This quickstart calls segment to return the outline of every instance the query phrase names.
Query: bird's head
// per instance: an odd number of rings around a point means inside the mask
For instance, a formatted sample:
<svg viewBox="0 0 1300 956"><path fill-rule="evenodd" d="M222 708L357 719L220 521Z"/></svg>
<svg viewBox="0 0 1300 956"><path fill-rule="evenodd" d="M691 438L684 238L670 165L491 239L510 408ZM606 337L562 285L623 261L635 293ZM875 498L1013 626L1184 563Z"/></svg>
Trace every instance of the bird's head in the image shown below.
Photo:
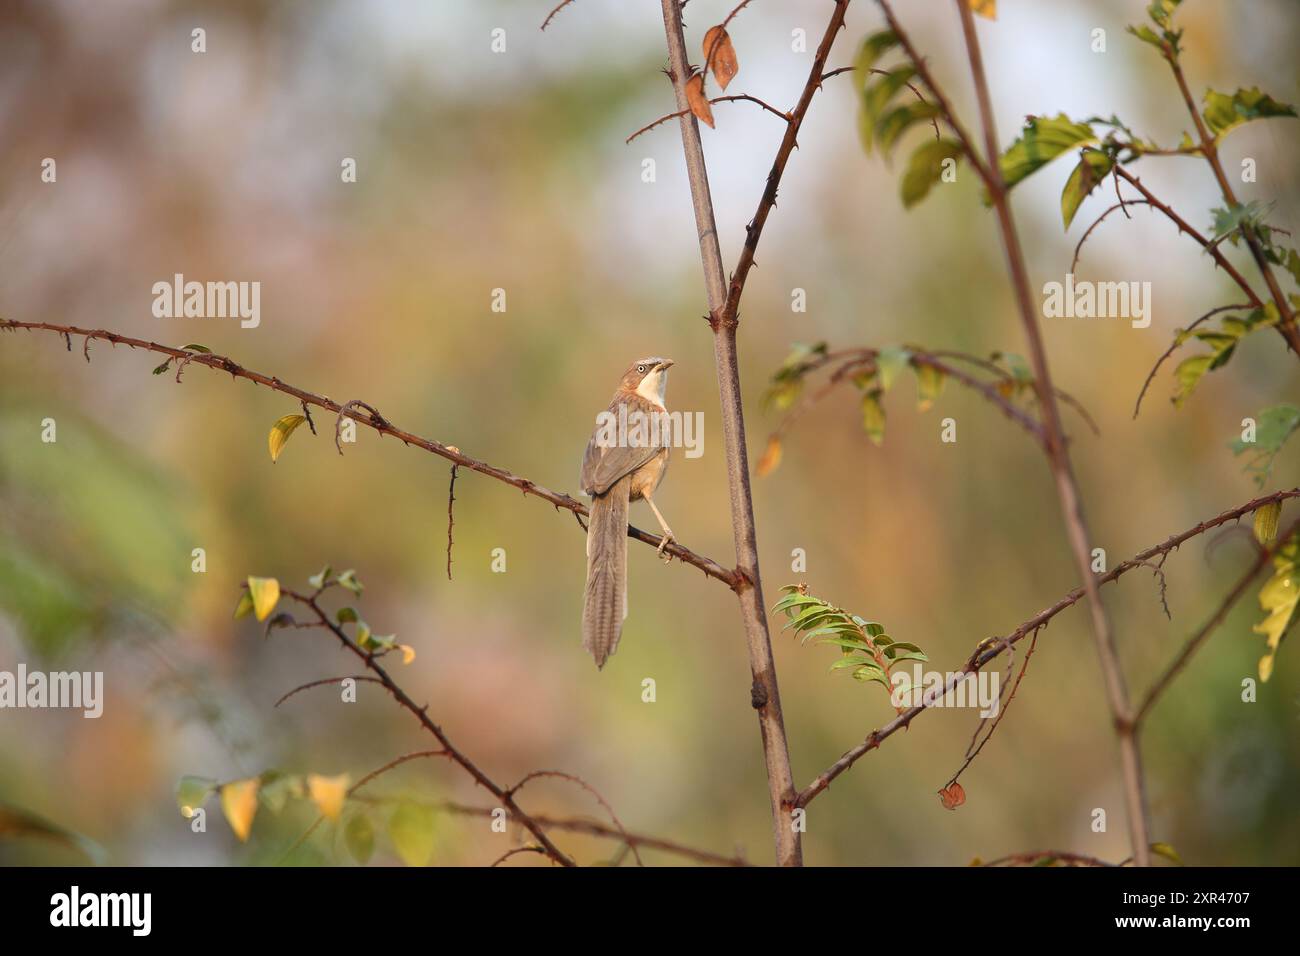
<svg viewBox="0 0 1300 956"><path fill-rule="evenodd" d="M630 365L619 384L621 389L639 394L643 398L660 405L664 404L668 370L674 363L671 359L659 357L649 357L636 360Z"/></svg>

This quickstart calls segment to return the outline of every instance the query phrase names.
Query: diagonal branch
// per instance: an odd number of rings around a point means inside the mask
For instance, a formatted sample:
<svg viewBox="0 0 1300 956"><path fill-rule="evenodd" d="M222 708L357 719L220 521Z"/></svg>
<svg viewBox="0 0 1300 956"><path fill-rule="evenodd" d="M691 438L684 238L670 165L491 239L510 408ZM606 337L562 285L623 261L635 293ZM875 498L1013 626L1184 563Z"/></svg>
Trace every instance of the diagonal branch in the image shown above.
<svg viewBox="0 0 1300 956"><path fill-rule="evenodd" d="M441 728L428 717L427 708L418 706L392 678L376 659L374 654L362 649L320 606L316 594L304 595L290 589L282 589L282 594L311 611L321 626L328 630L373 673L399 704L413 715L442 745L442 751L433 753L445 755L459 765L479 784L501 801L502 806L518 819L533 835L551 859L563 866L575 866L574 861L555 846L541 826L518 806L511 793L495 783L464 754L453 745ZM366 782L396 763L391 763L362 781Z"/></svg>
<svg viewBox="0 0 1300 956"><path fill-rule="evenodd" d="M826 30L814 56L813 63L798 102L789 115L789 123L766 181L766 185L755 215L746 228L746 239L731 279L724 304L720 310L710 302L714 322L734 323L737 319L740 301L750 269L754 266L756 249L769 214L775 206L780 182L792 151L797 147L797 138L813 98L820 88L827 61L836 36L843 26L848 0L835 0L835 7Z"/></svg>
<svg viewBox="0 0 1300 956"><path fill-rule="evenodd" d="M1237 520L1265 505L1300 497L1300 486L1259 497L1181 532L1119 564L1108 573L1096 577L1096 584L1102 585L1116 581L1126 572L1150 563L1152 559L1169 554L1187 541L1215 528ZM976 672L1025 637L1034 634L1058 614L1079 602L1085 595L1084 589L1076 588L1054 604L1023 623L1008 636L983 643L946 685L942 694L936 694L934 699L940 699L968 674ZM907 710L882 727L871 732L863 741L846 752L799 793L795 806L804 807L862 757L899 731L906 729L917 716L929 708L926 702Z"/></svg>
<svg viewBox="0 0 1300 956"><path fill-rule="evenodd" d="M1047 454L1055 482L1069 546L1087 594L1094 639L1120 751L1131 844L1138 865L1149 864L1149 823L1141 756L1133 724L1127 687L1107 612L1100 596L1099 584L1091 571L1091 537L1065 439L1047 355L1023 251L999 163L999 151L990 94L974 19L968 0L955 0L966 46L979 109L989 174L989 194L996 213L1007 266L1029 350L1047 440Z"/></svg>
<svg viewBox="0 0 1300 956"><path fill-rule="evenodd" d="M305 406L315 406L351 419L383 435L391 435L409 446L416 446L466 468L516 488L526 496L531 495L551 503L554 507L572 512L580 519L589 513L582 503L569 495L552 491L532 481L463 454L458 448L410 433L381 418L357 414L333 400L239 365L229 358L213 353L194 353L104 330L93 330L47 323L13 321L0 318L0 332L19 329L52 331L64 336L75 335L84 336L86 340L99 339L184 360L241 378L293 397ZM734 589L744 586L741 575L671 541L664 550ZM658 548L663 538L629 525L628 537ZM354 400L346 405L362 405Z"/></svg>
<svg viewBox="0 0 1300 956"><path fill-rule="evenodd" d="M1300 530L1300 520L1296 520L1284 533L1277 536L1272 546L1259 548L1254 560L1203 626L1189 639L1176 657L1149 689L1135 715L1135 723L1142 723L1160 697L1199 649L1222 623L1230 611L1244 595L1258 573L1265 568L1278 549Z"/></svg>

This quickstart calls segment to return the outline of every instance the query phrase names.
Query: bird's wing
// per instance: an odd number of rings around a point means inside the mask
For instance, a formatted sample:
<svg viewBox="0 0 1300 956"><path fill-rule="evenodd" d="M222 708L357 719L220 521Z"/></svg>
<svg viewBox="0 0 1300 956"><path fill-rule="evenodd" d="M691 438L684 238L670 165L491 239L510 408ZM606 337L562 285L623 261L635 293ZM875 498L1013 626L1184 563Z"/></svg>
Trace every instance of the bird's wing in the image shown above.
<svg viewBox="0 0 1300 956"><path fill-rule="evenodd" d="M604 494L621 478L640 468L662 450L658 447L616 445L608 448L597 443L597 435L593 434L584 453L580 479L581 488L585 494Z"/></svg>
<svg viewBox="0 0 1300 956"><path fill-rule="evenodd" d="M580 477L581 488L585 494L604 494L621 478L641 467L662 451L662 445L658 443L642 445L603 445L598 442L602 429L598 426L594 431L585 450ZM619 405L626 401L630 411L651 412L652 408L638 397L616 398L608 410L617 416Z"/></svg>

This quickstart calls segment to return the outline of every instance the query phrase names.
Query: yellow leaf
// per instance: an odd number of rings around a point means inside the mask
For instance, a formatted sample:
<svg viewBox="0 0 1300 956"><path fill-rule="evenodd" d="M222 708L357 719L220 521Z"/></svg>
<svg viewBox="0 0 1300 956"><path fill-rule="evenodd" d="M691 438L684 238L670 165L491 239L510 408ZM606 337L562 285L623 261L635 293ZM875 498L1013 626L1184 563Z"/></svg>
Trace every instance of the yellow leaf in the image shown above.
<svg viewBox="0 0 1300 956"><path fill-rule="evenodd" d="M1180 866L1184 865L1182 859L1172 845L1162 842L1156 842L1149 845L1150 850L1154 853L1170 860L1174 863Z"/></svg>
<svg viewBox="0 0 1300 956"><path fill-rule="evenodd" d="M350 780L348 773L332 777L310 774L307 779L309 796L316 805L321 815L334 823L338 820L342 811Z"/></svg>
<svg viewBox="0 0 1300 956"><path fill-rule="evenodd" d="M1266 637L1267 654L1259 662L1260 681L1266 682L1272 674L1275 655L1285 634L1294 622L1300 605L1300 534L1291 538L1276 551L1273 559L1275 571L1273 576L1262 586L1258 596L1260 606L1267 614L1264 620L1254 625L1251 630Z"/></svg>
<svg viewBox="0 0 1300 956"><path fill-rule="evenodd" d="M775 434L769 438L767 446L755 469L756 475L761 478L772 472L780 465L782 457L782 442Z"/></svg>
<svg viewBox="0 0 1300 956"><path fill-rule="evenodd" d="M685 89L688 104L691 112L700 120L705 123L711 128L715 127L711 106L703 89L703 74L697 73L688 80Z"/></svg>
<svg viewBox="0 0 1300 956"><path fill-rule="evenodd" d="M968 0L969 5L971 10L978 15L991 19L996 19L996 0Z"/></svg>
<svg viewBox="0 0 1300 956"><path fill-rule="evenodd" d="M273 426L269 434L268 442L270 454L274 464L276 462L293 431L306 420L304 415L291 414L281 417Z"/></svg>
<svg viewBox="0 0 1300 956"><path fill-rule="evenodd" d="M403 644L396 645L402 651L402 663L405 665L412 663L416 657L416 653L413 647Z"/></svg>
<svg viewBox="0 0 1300 956"><path fill-rule="evenodd" d="M259 787L259 779L253 778L234 782L224 785L221 789L222 808L227 820L238 839L242 842L247 840L257 809L257 798Z"/></svg>
<svg viewBox="0 0 1300 956"><path fill-rule="evenodd" d="M703 42L703 52L706 64L709 64L720 87L724 90L738 72L738 59L729 35L722 25L711 27L706 33Z"/></svg>
<svg viewBox="0 0 1300 956"><path fill-rule="evenodd" d="M280 598L280 586L276 578L261 578L249 576L248 581L248 592L251 596L255 616L258 621L265 621L274 609Z"/></svg>
<svg viewBox="0 0 1300 956"><path fill-rule="evenodd" d="M1254 514L1254 535L1260 544L1267 546L1276 538L1281 508L1281 501L1273 501L1257 509Z"/></svg>

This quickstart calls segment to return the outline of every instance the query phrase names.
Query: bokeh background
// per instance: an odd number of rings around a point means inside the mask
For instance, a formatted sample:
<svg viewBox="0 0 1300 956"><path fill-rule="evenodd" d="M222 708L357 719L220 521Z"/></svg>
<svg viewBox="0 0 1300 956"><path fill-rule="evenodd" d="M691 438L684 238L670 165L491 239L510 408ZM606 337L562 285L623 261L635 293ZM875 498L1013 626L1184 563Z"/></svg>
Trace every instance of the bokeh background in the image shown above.
<svg viewBox="0 0 1300 956"><path fill-rule="evenodd" d="M705 455L675 458L658 500L684 545L729 564L732 546L717 395L692 212L674 123L624 145L628 133L672 109L658 3L578 0L541 33L547 1L215 2L0 0L0 316L110 329L176 345L195 342L333 399L365 398L394 422L559 490L575 492L582 446L627 361L647 353L674 357L669 407L705 412ZM266 454L269 425L298 407L284 396L192 366L179 386L153 356L94 343L89 364L53 334L0 335L0 668L103 670L108 703L99 721L60 711L0 711L0 799L85 835L120 864L346 863L333 827L286 853L315 813L305 802L259 813L249 842L236 841L211 800L207 834L194 834L176 809L175 782L184 773L231 781L270 769L359 776L399 753L429 746L412 719L367 684L353 706L324 688L272 706L294 684L356 670L330 637L231 620L240 580L252 572L299 586L324 564L358 569L365 619L418 649L399 677L467 753L501 782L541 767L576 772L605 794L627 827L769 862L770 820L743 637L733 597L714 580L632 545L630 615L618 653L600 674L579 645L585 544L572 517L466 471L457 483L454 582L445 577L447 462L364 430L342 458L328 438L297 432L277 465ZM885 446L867 443L851 393L829 399L789 436L783 466L754 485L766 598L796 580L921 645L945 670L1077 584L1048 472L1033 444L988 405L951 385L931 411L918 414L907 382L889 395ZM766 382L794 342L1024 351L993 222L969 174L907 213L897 198L904 151L891 166L859 148L851 78L837 77L814 102L745 294L740 339L752 461L778 418L760 407ZM810 809L805 858L816 864L955 864L1048 846L1118 860L1127 855L1117 759L1086 616L1073 610L1046 630L1008 719L963 779L969 802L950 813L934 794L960 763L976 719L969 711L932 712L838 780ZM1101 439L1068 417L1092 526L1114 562L1257 494L1228 447L1244 417L1300 396L1296 366L1273 334L1255 335L1177 411L1167 367L1136 422L1131 407L1144 375L1181 324L1240 295L1167 221L1139 210L1107 220L1084 251L1079 278L1152 281L1154 324L1050 319L1043 324L1057 379L1097 417ZM1253 598L1242 603L1161 704L1144 735L1155 836L1196 864L1300 863L1300 659L1288 646L1255 704L1239 698L1262 650ZM1172 145L1189 122L1163 61L1123 29L1143 19L1144 3L1003 0L997 22L979 22L1003 144L1028 113L1118 114L1139 133ZM1252 554L1245 534L1189 543L1167 561L1169 622L1147 572L1105 590L1132 689L1141 691L1215 606ZM1299 100L1295 3L1189 1L1179 14L1193 90L1259 85L1280 100ZM796 778L801 785L893 713L880 689L827 671L834 652L773 634ZM792 105L826 19L824 0L752 4L731 27L742 69L730 90ZM720 105L704 138L726 259L733 263L783 128L768 114L745 103ZM1077 237L1110 200L1095 194L1064 234L1057 199L1071 164L1063 159L1015 190L1034 285L1064 278ZM1225 141L1228 169L1253 156L1260 173L1239 195L1272 203L1276 226L1298 228L1300 122L1249 123ZM153 318L151 285L178 272L189 278L262 282L262 323ZM976 115L956 19L947 0L898 5L969 126ZM1219 201L1209 169L1196 159L1144 159L1143 180L1202 228ZM374 796L488 804L453 766L414 762L373 785ZM509 844L482 821L439 815L435 864L485 864ZM601 808L583 791L553 780L529 786L526 808L600 819ZM0 842L3 862L78 862L82 856L54 841ZM845 65L881 15L866 1L854 4L830 65ZM686 15L692 49L731 0L692 0ZM560 843L587 863L612 857L610 842L564 835ZM1295 485L1300 441L1278 458L1270 487ZM939 420L957 418L959 442L939 443ZM1092 808L1109 809L1109 832L1091 832ZM58 183L40 182L42 158L57 159ZM342 158L357 159L358 183L340 182ZM58 442L39 441L43 418L57 419ZM207 573L190 572L192 548L206 548ZM193 28L207 30L207 53L190 52ZM492 549L506 549L507 573L491 572ZM806 549L807 572L790 571L792 549ZM790 49L794 29L807 30L809 53ZM1107 52L1091 52L1093 28L1107 30ZM495 288L507 290L507 312L490 311ZM794 288L807 290L807 312L791 311ZM657 702L641 702L644 678L657 681ZM381 837L377 861L398 859Z"/></svg>

